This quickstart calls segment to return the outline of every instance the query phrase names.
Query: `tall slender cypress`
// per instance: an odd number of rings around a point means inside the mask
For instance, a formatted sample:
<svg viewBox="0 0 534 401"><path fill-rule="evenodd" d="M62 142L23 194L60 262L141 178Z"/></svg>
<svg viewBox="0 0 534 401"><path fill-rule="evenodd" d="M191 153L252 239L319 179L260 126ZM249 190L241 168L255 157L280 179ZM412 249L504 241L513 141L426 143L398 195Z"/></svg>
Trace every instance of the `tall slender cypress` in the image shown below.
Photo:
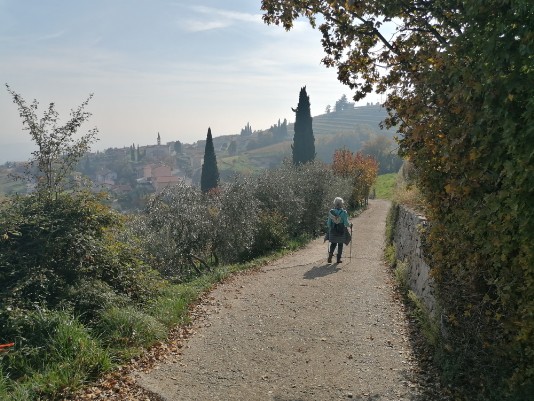
<svg viewBox="0 0 534 401"><path fill-rule="evenodd" d="M202 166L201 181L201 191L206 192L218 187L219 175L212 137L211 128L208 128L207 138L205 146L204 161Z"/></svg>
<svg viewBox="0 0 534 401"><path fill-rule="evenodd" d="M302 87L300 91L297 109L292 109L296 113L296 117L294 127L294 138L292 147L293 157L293 164L298 165L314 160L316 153L315 148L309 97L306 92L306 87Z"/></svg>

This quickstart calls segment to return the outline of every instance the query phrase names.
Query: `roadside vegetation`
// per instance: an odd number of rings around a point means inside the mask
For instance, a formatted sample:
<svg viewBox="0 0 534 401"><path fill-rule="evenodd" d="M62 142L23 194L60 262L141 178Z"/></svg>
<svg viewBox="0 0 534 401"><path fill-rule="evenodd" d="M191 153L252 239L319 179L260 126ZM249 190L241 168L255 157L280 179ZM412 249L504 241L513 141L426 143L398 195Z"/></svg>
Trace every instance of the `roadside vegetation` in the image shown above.
<svg viewBox="0 0 534 401"><path fill-rule="evenodd" d="M187 321L189 307L206 289L234 272L260 265L267 258L296 248L324 231L326 212L337 195L358 206L363 205L368 194L373 180L372 172L365 175L371 180L366 187L349 175L343 175L321 162L310 162L295 166L289 162L276 169L264 171L253 178L239 178L206 192L194 187L182 185L167 188L151 197L145 209L134 215L123 215L110 208L104 194L90 192L81 180L73 179L72 172L95 138L96 128L76 139L77 130L91 115L84 110L89 99L73 112L69 121L61 127L53 103L41 119L37 118L37 102L28 105L20 96L8 88L23 119L24 126L40 147L22 179L37 183L36 190L29 195L7 197L0 205L0 342L0 400L14 401L64 398L84 385L143 352L146 348L166 338L171 329ZM361 175L366 168L357 164L355 158L350 170Z"/></svg>

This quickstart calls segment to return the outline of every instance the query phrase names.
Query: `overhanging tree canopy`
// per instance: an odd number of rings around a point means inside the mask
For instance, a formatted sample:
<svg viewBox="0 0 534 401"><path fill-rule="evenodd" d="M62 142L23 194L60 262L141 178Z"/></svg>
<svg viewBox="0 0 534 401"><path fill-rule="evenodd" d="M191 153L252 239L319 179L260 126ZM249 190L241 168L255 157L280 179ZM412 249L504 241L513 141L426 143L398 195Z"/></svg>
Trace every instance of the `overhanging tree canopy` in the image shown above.
<svg viewBox="0 0 534 401"><path fill-rule="evenodd" d="M453 377L457 384L464 384L480 397L488 397L491 388L508 388L498 397L520 397L534 391L534 265L534 159L534 84L534 3L529 0L490 0L482 2L454 0L377 0L371 1L263 0L264 20L290 29L296 17L303 16L322 32L326 66L337 67L339 80L354 89L356 101L373 91L387 94L386 106L391 115L386 125L396 125L400 134L400 148L403 155L412 161L418 171L418 182L428 202L428 216L432 222L429 244L432 263L449 335L443 349L452 355L457 370Z"/></svg>

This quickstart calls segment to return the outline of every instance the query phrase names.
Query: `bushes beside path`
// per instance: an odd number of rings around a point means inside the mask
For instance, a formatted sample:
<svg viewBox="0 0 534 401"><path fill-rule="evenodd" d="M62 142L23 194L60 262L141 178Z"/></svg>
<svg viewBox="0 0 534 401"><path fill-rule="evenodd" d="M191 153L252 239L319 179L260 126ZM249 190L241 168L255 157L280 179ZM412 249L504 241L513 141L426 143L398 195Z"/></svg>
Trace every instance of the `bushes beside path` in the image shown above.
<svg viewBox="0 0 534 401"><path fill-rule="evenodd" d="M253 178L236 180L209 194L184 185L167 189L153 198L144 212L134 216L121 215L105 206L100 196L85 191L62 193L55 197L43 197L38 194L7 199L0 208L0 343L16 343L0 353L0 400L16 400L59 399L142 352L143 348L165 339L170 329L186 320L189 305L211 285L234 271L250 266L246 262L258 257L293 247L321 233L324 226L324 214L335 196L349 197L351 188L343 179L337 177L321 163L311 163L296 169L288 165Z"/></svg>

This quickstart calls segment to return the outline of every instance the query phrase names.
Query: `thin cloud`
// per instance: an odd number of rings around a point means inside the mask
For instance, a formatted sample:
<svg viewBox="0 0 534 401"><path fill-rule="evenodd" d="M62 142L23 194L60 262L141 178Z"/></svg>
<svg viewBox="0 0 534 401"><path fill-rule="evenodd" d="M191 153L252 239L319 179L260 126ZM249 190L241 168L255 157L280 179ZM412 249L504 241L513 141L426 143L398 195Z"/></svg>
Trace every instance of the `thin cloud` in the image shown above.
<svg viewBox="0 0 534 401"><path fill-rule="evenodd" d="M37 41L46 41L56 39L62 37L66 33L65 29L60 31L44 35L41 36L37 38Z"/></svg>
<svg viewBox="0 0 534 401"><path fill-rule="evenodd" d="M217 29L225 28L231 25L230 23L223 21L207 21L193 20L189 20L184 23L183 27L186 31L193 32L199 32L212 30Z"/></svg>
<svg viewBox="0 0 534 401"><path fill-rule="evenodd" d="M261 14L254 14L232 11L204 6L192 6L191 9L199 13L212 16L216 16L224 18L231 21L251 22L256 23L262 23L262 19Z"/></svg>
<svg viewBox="0 0 534 401"><path fill-rule="evenodd" d="M192 18L185 21L181 27L190 32L196 32L226 28L242 22L262 24L262 18L260 14L253 14L231 11L203 6L193 6L189 9L205 18Z"/></svg>

